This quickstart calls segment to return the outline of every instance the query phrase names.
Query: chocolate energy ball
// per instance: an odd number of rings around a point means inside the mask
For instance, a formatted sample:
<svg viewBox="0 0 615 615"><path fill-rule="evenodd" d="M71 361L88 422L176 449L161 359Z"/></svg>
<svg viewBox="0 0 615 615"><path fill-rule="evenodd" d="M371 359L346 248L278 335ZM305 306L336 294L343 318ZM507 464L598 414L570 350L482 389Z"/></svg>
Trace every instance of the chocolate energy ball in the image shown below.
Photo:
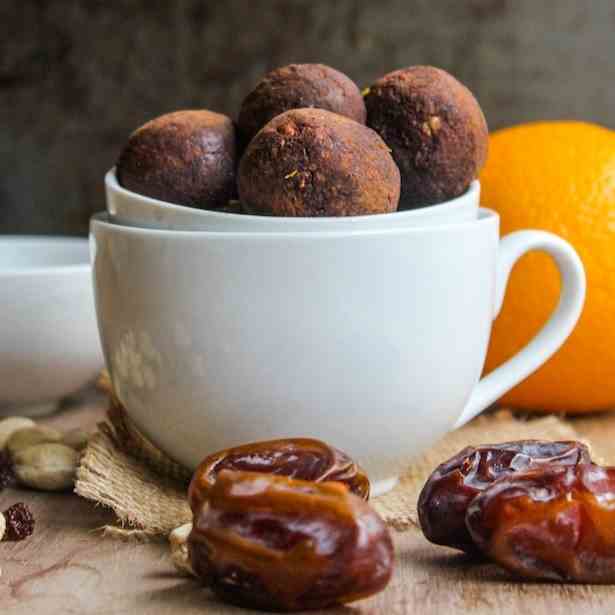
<svg viewBox="0 0 615 615"><path fill-rule="evenodd" d="M243 101L238 121L238 128L242 142L245 146L263 126L277 115L291 109L312 107L328 110L350 118L364 124L366 117L365 103L357 85L344 74L328 66L320 64L292 64L274 70L267 74L248 95Z"/></svg>
<svg viewBox="0 0 615 615"><path fill-rule="evenodd" d="M397 209L400 186L400 174L386 145L376 132L346 117L320 109L296 109L279 115L263 127L251 142L240 162L238 182L240 198L245 207L254 213L278 216L300 217L323 216L347 216L391 212Z"/></svg>
<svg viewBox="0 0 615 615"><path fill-rule="evenodd" d="M163 115L145 124L132 133L117 162L116 170L119 183L124 187L140 194L172 203L203 209L217 209L225 206L236 193L236 137L233 122L227 116L206 110L185 110Z"/></svg>
<svg viewBox="0 0 615 615"><path fill-rule="evenodd" d="M365 98L368 113L367 124L379 133L390 148L401 173L401 190L400 209L409 209L445 201L463 194L476 177L486 161L488 145L488 128L480 106L470 91L447 72L430 66L414 66L389 73L374 83Z"/></svg>

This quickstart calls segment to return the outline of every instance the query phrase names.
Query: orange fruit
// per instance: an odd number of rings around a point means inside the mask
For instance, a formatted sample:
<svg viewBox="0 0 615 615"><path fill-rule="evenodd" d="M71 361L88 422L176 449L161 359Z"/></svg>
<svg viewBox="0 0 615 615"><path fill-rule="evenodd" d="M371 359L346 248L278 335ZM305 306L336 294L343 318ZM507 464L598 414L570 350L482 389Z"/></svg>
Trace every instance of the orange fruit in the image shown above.
<svg viewBox="0 0 615 615"><path fill-rule="evenodd" d="M517 408L550 412L582 412L615 409L615 132L596 125L578 122L545 122L525 124L495 132L490 137L489 158L480 178L482 186L481 204L500 213L502 235L521 229L540 229L554 232L569 241L578 252L586 268L588 288L585 307L577 327L562 348L538 371L506 395L501 401ZM556 305L560 284L557 269L545 254L532 253L523 258L512 272L501 314L495 322L485 367L487 373L518 351L539 329Z"/></svg>

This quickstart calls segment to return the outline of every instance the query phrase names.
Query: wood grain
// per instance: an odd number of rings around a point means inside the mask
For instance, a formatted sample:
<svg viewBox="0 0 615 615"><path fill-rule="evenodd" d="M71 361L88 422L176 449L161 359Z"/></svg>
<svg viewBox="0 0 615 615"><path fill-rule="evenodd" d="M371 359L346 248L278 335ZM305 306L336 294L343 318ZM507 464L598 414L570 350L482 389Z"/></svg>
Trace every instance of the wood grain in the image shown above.
<svg viewBox="0 0 615 615"><path fill-rule="evenodd" d="M176 575L170 561L166 544L123 542L101 536L99 528L110 520L110 513L71 494L57 495L8 490L0 494L0 507L4 509L17 500L26 501L32 508L37 520L35 536L21 543L0 545L0 614L64 614L105 615L136 614L161 615L202 613L214 615L247 614L251 612L221 604L206 590L193 581ZM494 565L477 563L462 555L428 544L417 531L394 535L398 561L395 578L384 593L354 606L326 611L335 615L399 615L418 612L426 614L455 613L534 615L605 614L615 612L615 587L514 582ZM84 426L91 427L101 418L104 405L100 398L86 397L47 422L60 427ZM574 420L573 425L579 432L595 439L598 447L606 451L615 434L615 415Z"/></svg>

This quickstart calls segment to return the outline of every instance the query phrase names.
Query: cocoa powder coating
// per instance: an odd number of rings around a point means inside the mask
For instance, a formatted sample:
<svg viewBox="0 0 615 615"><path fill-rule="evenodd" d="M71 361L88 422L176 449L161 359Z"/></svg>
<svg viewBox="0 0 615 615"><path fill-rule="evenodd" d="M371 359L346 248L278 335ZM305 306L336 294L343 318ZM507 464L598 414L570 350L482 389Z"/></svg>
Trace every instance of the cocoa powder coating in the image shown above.
<svg viewBox="0 0 615 615"><path fill-rule="evenodd" d="M470 91L446 71L431 66L414 66L389 73L377 81L370 87L365 99L367 110L367 124L379 133L390 148L401 173L401 190L400 209L409 209L445 201L463 194L476 177L486 161L488 145L488 128L480 106Z"/></svg>
<svg viewBox="0 0 615 615"><path fill-rule="evenodd" d="M392 212L397 209L400 187L400 174L388 148L376 132L346 117L321 109L295 109L275 117L253 139L241 160L239 170L239 192L242 203L248 210L258 214L294 217L333 216L346 216Z"/></svg>
<svg viewBox="0 0 615 615"><path fill-rule="evenodd" d="M357 85L343 73L323 64L292 64L270 71L248 95L243 101L238 120L238 127L242 142L246 146L259 130L274 117L291 109L311 107L325 109L345 116L364 124L366 117L365 103Z"/></svg>
<svg viewBox="0 0 615 615"><path fill-rule="evenodd" d="M123 187L143 195L172 203L203 209L217 209L225 206L235 194L236 144L235 128L231 119L224 115L205 110L185 110L163 115L141 126L130 137L117 162L117 178Z"/></svg>

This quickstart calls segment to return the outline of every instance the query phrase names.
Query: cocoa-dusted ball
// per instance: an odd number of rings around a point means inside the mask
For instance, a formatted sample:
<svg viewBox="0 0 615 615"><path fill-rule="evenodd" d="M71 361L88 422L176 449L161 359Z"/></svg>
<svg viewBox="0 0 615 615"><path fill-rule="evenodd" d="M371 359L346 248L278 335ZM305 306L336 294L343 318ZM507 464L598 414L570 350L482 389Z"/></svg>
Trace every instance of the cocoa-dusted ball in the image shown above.
<svg viewBox="0 0 615 615"><path fill-rule="evenodd" d="M235 193L236 145L235 129L231 119L224 115L206 110L185 110L163 115L145 124L132 133L118 160L116 169L119 183L126 188L143 195L176 204L205 209L215 209L226 206Z"/></svg>
<svg viewBox="0 0 615 615"><path fill-rule="evenodd" d="M365 98L368 113L367 124L378 132L390 148L401 173L401 190L400 209L408 209L445 201L463 194L476 177L486 161L488 142L488 128L479 104L467 88L444 70L428 66L414 66L389 73L374 83Z"/></svg>
<svg viewBox="0 0 615 615"><path fill-rule="evenodd" d="M362 95L355 83L344 74L328 66L320 64L292 64L270 71L248 95L243 101L238 121L238 127L242 142L246 145L263 126L276 116L290 109L303 108L320 108L343 115L364 124L366 116L366 110Z"/></svg>
<svg viewBox="0 0 615 615"><path fill-rule="evenodd" d="M346 117L320 109L295 109L275 117L253 139L241 160L239 170L239 192L242 203L250 212L268 215L296 217L325 216L348 216L391 212L397 209L400 186L399 171L382 139L372 130Z"/></svg>

